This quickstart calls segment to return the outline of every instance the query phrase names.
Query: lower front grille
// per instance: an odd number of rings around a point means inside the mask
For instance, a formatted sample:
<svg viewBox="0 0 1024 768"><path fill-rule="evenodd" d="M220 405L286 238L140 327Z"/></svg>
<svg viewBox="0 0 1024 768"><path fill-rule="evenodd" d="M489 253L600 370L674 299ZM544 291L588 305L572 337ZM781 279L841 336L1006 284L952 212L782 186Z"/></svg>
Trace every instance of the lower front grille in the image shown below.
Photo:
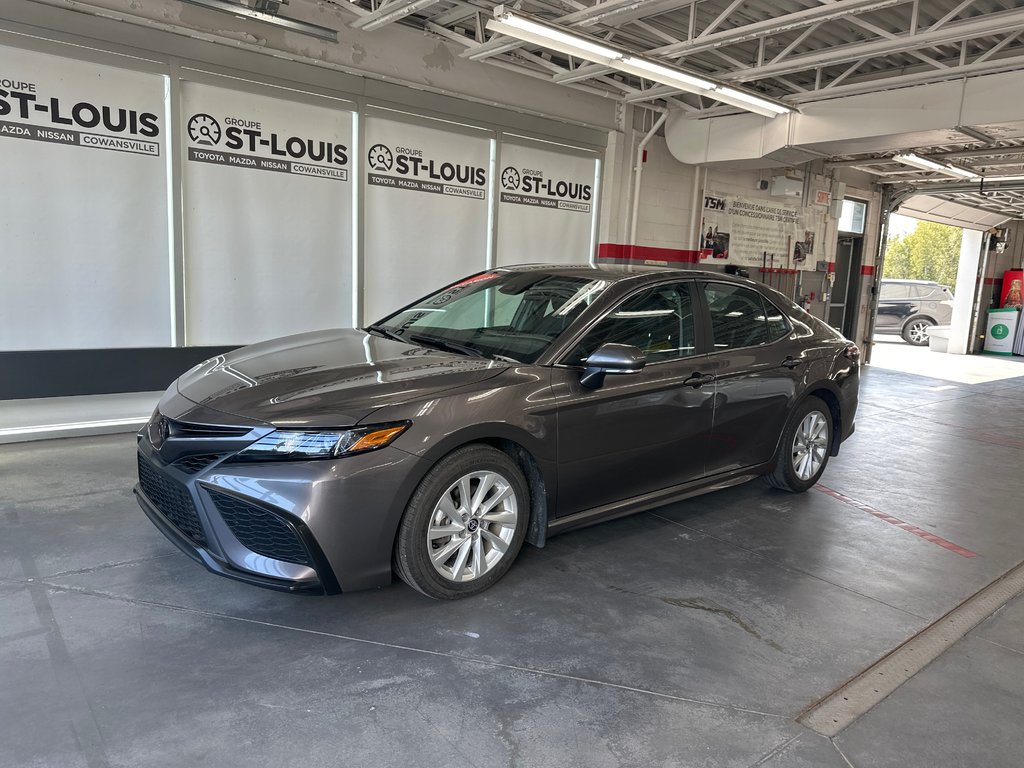
<svg viewBox="0 0 1024 768"><path fill-rule="evenodd" d="M173 466L188 474L196 474L209 466L227 454L194 454L179 459L173 462Z"/></svg>
<svg viewBox="0 0 1024 768"><path fill-rule="evenodd" d="M277 516L263 508L233 496L207 488L209 494L224 521L241 544L252 551L276 560L311 566L313 566L308 551L291 527Z"/></svg>
<svg viewBox="0 0 1024 768"><path fill-rule="evenodd" d="M140 454L138 458L138 468L140 485L144 493L170 523L197 546L206 546L207 542L204 532L190 494L182 485L164 475L154 467Z"/></svg>

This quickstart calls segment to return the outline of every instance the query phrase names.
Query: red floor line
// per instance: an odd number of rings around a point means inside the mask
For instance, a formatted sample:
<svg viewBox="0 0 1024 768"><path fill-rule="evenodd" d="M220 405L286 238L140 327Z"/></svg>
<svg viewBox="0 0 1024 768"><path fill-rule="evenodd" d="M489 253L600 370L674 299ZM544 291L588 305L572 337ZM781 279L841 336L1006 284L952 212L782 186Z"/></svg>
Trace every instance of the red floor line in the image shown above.
<svg viewBox="0 0 1024 768"><path fill-rule="evenodd" d="M952 542L874 508L866 504L820 484L814 486L815 489L837 500L852 506L925 540L942 547L963 557L972 558L978 554Z"/></svg>

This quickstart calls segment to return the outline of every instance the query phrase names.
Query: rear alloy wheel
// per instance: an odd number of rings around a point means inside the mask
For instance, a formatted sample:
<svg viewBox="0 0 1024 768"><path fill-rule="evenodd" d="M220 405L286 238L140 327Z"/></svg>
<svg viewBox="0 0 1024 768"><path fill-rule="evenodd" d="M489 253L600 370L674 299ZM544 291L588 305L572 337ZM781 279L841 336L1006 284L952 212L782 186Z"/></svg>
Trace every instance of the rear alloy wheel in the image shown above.
<svg viewBox="0 0 1024 768"><path fill-rule="evenodd" d="M813 486L821 476L827 464L832 441L832 415L826 404L817 397L808 397L793 414L783 434L774 471L766 478L773 487L792 492L804 492Z"/></svg>
<svg viewBox="0 0 1024 768"><path fill-rule="evenodd" d="M529 491L521 471L508 455L487 445L470 445L453 452L430 470L411 499L399 527L394 556L395 570L402 580L424 594L437 599L454 599L479 593L490 587L506 573L523 545L529 518Z"/></svg>
<svg viewBox="0 0 1024 768"><path fill-rule="evenodd" d="M928 329L935 325L930 319L922 318L918 318L907 324L902 333L904 340L910 344L917 346L926 346L929 342L929 338Z"/></svg>

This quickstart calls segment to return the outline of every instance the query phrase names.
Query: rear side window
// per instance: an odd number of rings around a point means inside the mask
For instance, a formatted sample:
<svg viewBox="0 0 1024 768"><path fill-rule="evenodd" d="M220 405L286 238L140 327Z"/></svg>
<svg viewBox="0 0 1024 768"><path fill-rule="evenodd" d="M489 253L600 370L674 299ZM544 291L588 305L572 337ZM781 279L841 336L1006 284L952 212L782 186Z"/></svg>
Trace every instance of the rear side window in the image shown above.
<svg viewBox="0 0 1024 768"><path fill-rule="evenodd" d="M791 324L785 314L769 301L761 296L763 303L770 341L775 341L785 337L791 332L792 328Z"/></svg>
<svg viewBox="0 0 1024 768"><path fill-rule="evenodd" d="M880 290L880 298L885 299L899 299L908 297L908 287L906 284L882 282Z"/></svg>
<svg viewBox="0 0 1024 768"><path fill-rule="evenodd" d="M769 323L769 314L760 294L746 287L717 283L711 283L704 286L710 316L714 351L762 345L788 333L788 322L777 309L770 313L774 320Z"/></svg>

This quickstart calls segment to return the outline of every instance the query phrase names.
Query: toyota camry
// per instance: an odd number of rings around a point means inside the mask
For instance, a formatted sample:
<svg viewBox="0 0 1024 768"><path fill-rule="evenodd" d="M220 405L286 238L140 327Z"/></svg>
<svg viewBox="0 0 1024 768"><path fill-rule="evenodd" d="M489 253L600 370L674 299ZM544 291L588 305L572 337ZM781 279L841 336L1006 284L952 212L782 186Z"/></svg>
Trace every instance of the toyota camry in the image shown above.
<svg viewBox="0 0 1024 768"><path fill-rule="evenodd" d="M333 593L388 584L394 575L432 598L461 598L487 590L507 572L525 542L541 548L551 535L659 506L763 476L774 488L800 493L813 486L854 429L859 377L859 349L779 293L755 281L715 273L669 269L534 265L490 270L462 279L362 329L325 330L258 343L206 361L173 382L139 436L137 500L153 523L184 552L213 572L252 584L291 591Z"/></svg>

